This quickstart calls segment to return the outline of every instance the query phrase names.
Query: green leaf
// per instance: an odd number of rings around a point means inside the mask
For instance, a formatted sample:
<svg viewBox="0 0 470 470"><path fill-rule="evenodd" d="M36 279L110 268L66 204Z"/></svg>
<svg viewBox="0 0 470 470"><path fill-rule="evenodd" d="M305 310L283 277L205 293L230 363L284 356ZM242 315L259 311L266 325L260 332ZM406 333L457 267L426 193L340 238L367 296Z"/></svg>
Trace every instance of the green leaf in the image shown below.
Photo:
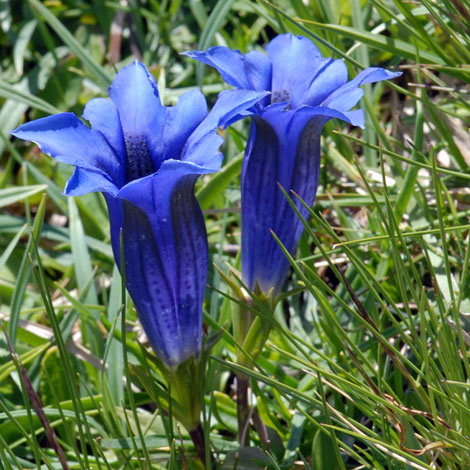
<svg viewBox="0 0 470 470"><path fill-rule="evenodd" d="M222 470L231 470L235 468L238 470L271 470L274 468L271 461L263 452L260 448L254 447L244 447L235 452L230 452L227 457L222 467Z"/></svg>
<svg viewBox="0 0 470 470"><path fill-rule="evenodd" d="M85 303L92 304L97 304L98 300L93 278L94 278L93 270L83 227L76 204L73 198L69 198L70 235L72 254L77 285L81 293L82 299ZM82 333L87 341L91 341L91 351L100 356L104 349L102 334L100 330L95 322L82 322ZM100 315L96 312L90 311L91 315L97 320Z"/></svg>
<svg viewBox="0 0 470 470"><path fill-rule="evenodd" d="M99 82L104 91L112 80L111 75L99 64L93 59L88 50L77 41L77 40L69 31L54 15L47 7L38 0L28 0L31 5L44 19L55 32L70 49L70 51L77 56Z"/></svg>
<svg viewBox="0 0 470 470"><path fill-rule="evenodd" d="M31 271L30 253L33 237L36 238L40 236L45 214L45 204L46 198L44 196L39 206L31 231L26 249L24 252L18 272L15 287L12 298L10 308L10 316L9 333L12 344L15 345L16 341L16 332L19 320L20 310L24 300L28 282L29 282Z"/></svg>
<svg viewBox="0 0 470 470"><path fill-rule="evenodd" d="M352 39L376 49L398 56L414 60L416 56L416 50L414 45L399 39L369 32L346 26L330 24L324 24L313 21L304 21L304 25L312 25L324 30L332 31L344 37ZM438 56L432 53L425 51L420 51L420 57L425 61L434 64L444 64L444 61Z"/></svg>
<svg viewBox="0 0 470 470"><path fill-rule="evenodd" d="M21 28L14 44L13 56L15 68L17 73L20 77L23 73L23 68L24 58L25 52L37 25L37 19L33 19L26 22Z"/></svg>
<svg viewBox="0 0 470 470"><path fill-rule="evenodd" d="M227 20L227 15L231 8L235 0L219 0L213 9L209 17L201 34L198 46L198 50L206 50L212 43L212 41L217 31L224 25ZM197 81L200 87L202 83L204 64L198 62L196 65L196 71Z"/></svg>
<svg viewBox="0 0 470 470"><path fill-rule="evenodd" d="M120 403L124 400L123 371L123 355L122 346L114 336L113 330L108 336L106 345L108 352L107 361L110 366L107 370L107 375L109 383L111 395L115 403ZM117 322L120 311L121 303L121 277L115 264L113 271L112 281L109 301L107 313L107 319L113 324L116 329L120 330L120 323Z"/></svg>
<svg viewBox="0 0 470 470"><path fill-rule="evenodd" d="M198 190L196 195L202 210L206 210L209 209L216 199L222 194L226 187L240 175L242 164L243 156L237 157L239 158L234 159L224 166L222 170L214 175L205 185Z"/></svg>
<svg viewBox="0 0 470 470"><path fill-rule="evenodd" d="M51 346L47 343L39 346L35 348L31 349L24 353L19 356L21 363L25 366L32 362L38 357L47 349ZM11 361L8 362L0 366L0 381L3 382L12 372L16 370L15 364Z"/></svg>
<svg viewBox="0 0 470 470"><path fill-rule="evenodd" d="M312 444L312 470L320 470L341 468L335 449L336 443L332 441L330 435L324 431L320 429L316 434Z"/></svg>
<svg viewBox="0 0 470 470"><path fill-rule="evenodd" d="M11 205L31 196L43 191L47 188L47 185L40 184L42 185L35 185L15 187L7 188L0 190L0 207L3 207Z"/></svg>
<svg viewBox="0 0 470 470"><path fill-rule="evenodd" d="M103 448L116 449L133 449L135 444L138 449L143 449L142 441L137 437L131 438L107 439L103 439L99 442ZM165 435L154 435L150 436L146 436L144 439L146 449L161 449L167 452L168 445L168 441ZM184 439L182 442L185 448L192 448L194 443L189 439Z"/></svg>
<svg viewBox="0 0 470 470"><path fill-rule="evenodd" d="M3 267L7 261L17 245L20 239L23 235L28 224L24 224L21 228L16 234L9 244L0 257L0 272Z"/></svg>
<svg viewBox="0 0 470 470"><path fill-rule="evenodd" d="M203 4L202 0L189 0L189 6L194 17L198 24L201 29L203 29L208 19L206 11Z"/></svg>
<svg viewBox="0 0 470 470"><path fill-rule="evenodd" d="M0 129L0 137L8 150L17 163L26 167L29 176L31 176L36 182L46 186L46 191L51 200L67 215L68 207L64 201L65 197L57 184L44 175L39 168L30 161L25 159L16 149Z"/></svg>
<svg viewBox="0 0 470 470"><path fill-rule="evenodd" d="M0 81L0 96L6 99L9 99L26 104L30 107L43 111L49 114L55 114L61 111L55 107L47 102L38 97L31 94L25 91L21 91L26 87L17 84L15 85L10 85L4 81Z"/></svg>
<svg viewBox="0 0 470 470"><path fill-rule="evenodd" d="M73 198L69 198L70 232L71 245L72 249L72 254L74 261L75 274L77 279L77 285L82 291L90 282L90 280L93 276L93 271L87 245L85 239L85 235L76 204ZM93 283L88 286L88 291L84 300L86 303L93 304L98 304L96 290Z"/></svg>

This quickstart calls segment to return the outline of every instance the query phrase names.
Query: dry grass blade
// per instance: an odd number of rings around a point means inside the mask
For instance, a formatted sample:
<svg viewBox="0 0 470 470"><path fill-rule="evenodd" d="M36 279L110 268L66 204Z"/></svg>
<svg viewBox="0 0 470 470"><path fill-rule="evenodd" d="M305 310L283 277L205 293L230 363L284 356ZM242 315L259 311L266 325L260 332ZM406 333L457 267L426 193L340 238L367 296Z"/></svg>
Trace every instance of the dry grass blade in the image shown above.
<svg viewBox="0 0 470 470"><path fill-rule="evenodd" d="M48 420L43 410L42 404L36 393L27 373L14 350L3 322L1 320L1 325L5 336L12 360L20 371L23 382L26 392L37 415L44 429L49 441L57 456L62 466L63 470L70 470L63 450L57 440L55 433Z"/></svg>

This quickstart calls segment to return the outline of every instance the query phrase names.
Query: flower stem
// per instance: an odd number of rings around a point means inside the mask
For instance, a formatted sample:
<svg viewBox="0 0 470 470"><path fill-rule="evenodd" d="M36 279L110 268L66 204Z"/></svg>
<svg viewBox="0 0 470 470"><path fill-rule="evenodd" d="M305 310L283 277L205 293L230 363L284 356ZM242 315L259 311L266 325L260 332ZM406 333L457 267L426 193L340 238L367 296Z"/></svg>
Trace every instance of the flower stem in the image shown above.
<svg viewBox="0 0 470 470"><path fill-rule="evenodd" d="M237 373L237 406L238 428L238 440L241 447L247 447L249 444L249 428L250 410L248 400L249 381L250 381L249 377L241 373Z"/></svg>
<svg viewBox="0 0 470 470"><path fill-rule="evenodd" d="M194 444L197 453L200 459L203 463L206 469L206 448L204 431L200 422L194 429L189 431L190 436ZM211 453L209 453L209 457L211 464L211 468L215 468L215 462Z"/></svg>
<svg viewBox="0 0 470 470"><path fill-rule="evenodd" d="M245 305L241 305L236 313L233 317L234 337L240 346L237 350L237 363L251 369L255 366L255 361L261 353L269 334L271 328L271 324L249 308L252 306L252 300L245 297L241 299ZM238 426L238 440L241 448L249 445L249 423L253 410L251 410L248 401L248 394L250 381L250 377L239 372L236 377L237 381L237 404ZM261 292L258 304L260 304L264 314L270 314L274 309L274 303L271 292L266 296Z"/></svg>
<svg viewBox="0 0 470 470"><path fill-rule="evenodd" d="M270 441L267 428L261 417L257 411L256 410L253 414L253 422L254 426L257 431L259 437L263 448L264 450L268 450L270 446Z"/></svg>

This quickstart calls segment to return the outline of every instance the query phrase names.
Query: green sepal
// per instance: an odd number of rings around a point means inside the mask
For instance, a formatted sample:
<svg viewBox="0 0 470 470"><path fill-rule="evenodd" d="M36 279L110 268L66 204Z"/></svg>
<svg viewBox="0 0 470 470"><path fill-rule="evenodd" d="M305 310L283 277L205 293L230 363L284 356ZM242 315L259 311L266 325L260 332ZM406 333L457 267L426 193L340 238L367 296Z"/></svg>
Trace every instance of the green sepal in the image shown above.
<svg viewBox="0 0 470 470"><path fill-rule="evenodd" d="M251 324L248 332L242 345L243 349L246 353L245 355L241 350L238 355L238 364L244 365L252 367L253 363L261 353L269 334L271 326L269 322L257 315ZM246 357L248 353L250 357Z"/></svg>
<svg viewBox="0 0 470 470"><path fill-rule="evenodd" d="M203 344L203 351L205 355L209 354L211 350L218 342L222 337L224 333L224 329L222 327L221 329L210 336L208 336L204 339Z"/></svg>
<svg viewBox="0 0 470 470"><path fill-rule="evenodd" d="M246 296L243 291L239 284L241 282L238 280L236 281L223 272L216 264L214 264L214 268L216 269L218 273L223 279L228 286L232 289L234 293L242 302L246 302Z"/></svg>
<svg viewBox="0 0 470 470"><path fill-rule="evenodd" d="M188 359L176 367L168 370L168 379L171 397L174 402L172 409L173 413L176 418L189 432L197 428L200 423L201 406L201 356L197 359L192 356Z"/></svg>
<svg viewBox="0 0 470 470"><path fill-rule="evenodd" d="M253 367L253 362L260 354L269 335L271 327L270 321L262 317L272 315L276 302L273 295L273 289L267 295L255 288L254 298L244 298L244 305L240 305L233 318L234 337L238 344L240 344L243 350L239 350L237 356L238 363L249 367ZM255 311L260 310L264 315L262 316Z"/></svg>

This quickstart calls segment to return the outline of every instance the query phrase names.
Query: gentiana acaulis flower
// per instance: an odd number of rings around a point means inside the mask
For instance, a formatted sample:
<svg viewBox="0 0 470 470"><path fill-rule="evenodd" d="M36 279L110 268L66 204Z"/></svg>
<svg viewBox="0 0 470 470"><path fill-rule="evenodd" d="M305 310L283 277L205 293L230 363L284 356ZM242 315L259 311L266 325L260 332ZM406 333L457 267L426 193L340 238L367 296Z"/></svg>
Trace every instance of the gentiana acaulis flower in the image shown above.
<svg viewBox="0 0 470 470"><path fill-rule="evenodd" d="M364 70L348 83L348 70L343 60L324 58L312 41L305 37L284 34L276 37L266 47L267 55L254 51L243 55L240 51L218 46L210 48L207 52L197 51L185 54L217 69L226 83L240 90L271 91L268 95L252 107L252 124L242 168L241 182L242 226L242 279L249 289L274 296L279 292L288 273L289 262L271 233L271 229L290 253L294 254L303 230L303 224L280 189L279 184L287 191L293 190L309 207L313 204L317 191L320 169L320 138L325 123L332 118L337 118L356 126L364 127L364 115L361 109L351 110L364 95L360 85L393 78L401 74L374 67ZM304 217L309 213L299 200L294 198L296 206Z"/></svg>
<svg viewBox="0 0 470 470"><path fill-rule="evenodd" d="M120 267L120 232L122 232L127 287L145 332L156 355L170 370L192 357L197 358L201 350L202 308L208 268L208 249L204 219L194 193L194 185L200 175L220 170L222 155L218 150L224 139L216 131L239 115L266 94L248 90L223 91L209 114L205 99L199 91L189 91L180 96L175 107L166 107L161 104L155 80L142 63L135 62L119 71L109 90L109 99L99 97L88 102L82 117L90 123L90 127L72 113L62 113L27 123L12 132L17 137L37 143L43 151L58 161L74 165L76 169L65 187L65 195L78 196L90 192L103 192L108 206L113 250L116 261Z"/></svg>

